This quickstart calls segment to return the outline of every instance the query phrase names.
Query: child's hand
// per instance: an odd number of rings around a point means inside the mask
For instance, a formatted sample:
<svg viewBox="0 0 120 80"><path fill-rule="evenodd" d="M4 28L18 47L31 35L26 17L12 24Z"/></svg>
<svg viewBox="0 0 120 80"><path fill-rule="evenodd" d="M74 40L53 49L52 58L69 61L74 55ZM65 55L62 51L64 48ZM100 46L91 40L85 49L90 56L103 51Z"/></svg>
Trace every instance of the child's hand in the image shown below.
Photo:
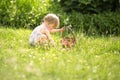
<svg viewBox="0 0 120 80"><path fill-rule="evenodd" d="M61 31L64 31L65 29L65 27L63 27L62 26Z"/></svg>
<svg viewBox="0 0 120 80"><path fill-rule="evenodd" d="M55 46L55 42L53 42L51 43L54 48Z"/></svg>
<svg viewBox="0 0 120 80"><path fill-rule="evenodd" d="M52 46L55 46L55 42L53 41L50 42Z"/></svg>

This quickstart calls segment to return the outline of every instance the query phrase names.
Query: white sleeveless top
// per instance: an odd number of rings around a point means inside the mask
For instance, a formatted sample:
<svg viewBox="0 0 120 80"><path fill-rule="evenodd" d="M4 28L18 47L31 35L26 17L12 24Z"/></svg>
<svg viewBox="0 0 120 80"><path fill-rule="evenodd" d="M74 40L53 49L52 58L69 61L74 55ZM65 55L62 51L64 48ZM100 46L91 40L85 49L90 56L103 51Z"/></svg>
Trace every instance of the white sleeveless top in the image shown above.
<svg viewBox="0 0 120 80"><path fill-rule="evenodd" d="M45 34L43 34L39 31L44 30L46 30L47 29L44 24L40 24L42 25L37 26L32 32L30 36L29 41L30 45L35 45L40 37L44 35Z"/></svg>

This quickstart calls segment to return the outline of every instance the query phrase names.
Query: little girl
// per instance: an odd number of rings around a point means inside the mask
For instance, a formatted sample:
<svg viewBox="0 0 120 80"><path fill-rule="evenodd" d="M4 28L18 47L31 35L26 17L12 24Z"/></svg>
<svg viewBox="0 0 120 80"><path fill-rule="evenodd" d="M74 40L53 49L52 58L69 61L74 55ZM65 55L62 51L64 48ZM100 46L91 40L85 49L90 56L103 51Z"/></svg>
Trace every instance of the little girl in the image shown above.
<svg viewBox="0 0 120 80"><path fill-rule="evenodd" d="M59 18L54 14L47 14L43 19L43 23L35 28L32 32L30 36L29 41L30 45L34 45L34 46L38 44L44 44L48 41L50 41L51 45L55 46L55 42L54 42L53 38L52 38L50 33L59 32L64 31L64 27L60 29L54 29L59 26Z"/></svg>

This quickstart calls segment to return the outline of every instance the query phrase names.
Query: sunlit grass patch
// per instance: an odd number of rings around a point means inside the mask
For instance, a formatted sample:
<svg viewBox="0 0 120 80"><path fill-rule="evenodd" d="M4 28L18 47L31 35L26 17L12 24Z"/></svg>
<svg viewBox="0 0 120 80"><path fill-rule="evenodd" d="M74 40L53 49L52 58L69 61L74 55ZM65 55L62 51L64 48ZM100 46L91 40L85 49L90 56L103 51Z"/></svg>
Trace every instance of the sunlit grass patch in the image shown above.
<svg viewBox="0 0 120 80"><path fill-rule="evenodd" d="M53 35L53 37L58 45L55 47L44 48L42 47L33 47L28 44L29 36L32 30L25 29L21 29L3 28L4 27L0 28L0 79L3 80L118 80L120 77L120 67L119 69L120 63L120 37L94 37L86 36L81 33L75 33L77 34L76 38L77 42L76 46L68 50L62 48L60 44L61 34L57 34Z"/></svg>

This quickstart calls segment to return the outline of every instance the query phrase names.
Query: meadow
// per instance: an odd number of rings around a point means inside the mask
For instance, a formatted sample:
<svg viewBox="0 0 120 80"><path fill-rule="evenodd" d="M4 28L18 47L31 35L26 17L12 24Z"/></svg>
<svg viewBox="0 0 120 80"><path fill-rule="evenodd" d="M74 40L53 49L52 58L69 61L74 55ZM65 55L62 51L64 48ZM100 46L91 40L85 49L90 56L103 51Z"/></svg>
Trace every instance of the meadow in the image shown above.
<svg viewBox="0 0 120 80"><path fill-rule="evenodd" d="M60 42L61 36L60 32L59 34L54 34L53 37L57 43L56 47L47 47L49 48L43 47L33 47L28 44L29 36L32 30L28 29L18 28L20 29L11 28L7 28L3 26L0 26L0 80L119 80L120 78L120 36L111 36L107 37L103 36L88 36L82 33L74 33L76 34L77 42L76 46L71 48L72 49L67 50L61 47Z"/></svg>

